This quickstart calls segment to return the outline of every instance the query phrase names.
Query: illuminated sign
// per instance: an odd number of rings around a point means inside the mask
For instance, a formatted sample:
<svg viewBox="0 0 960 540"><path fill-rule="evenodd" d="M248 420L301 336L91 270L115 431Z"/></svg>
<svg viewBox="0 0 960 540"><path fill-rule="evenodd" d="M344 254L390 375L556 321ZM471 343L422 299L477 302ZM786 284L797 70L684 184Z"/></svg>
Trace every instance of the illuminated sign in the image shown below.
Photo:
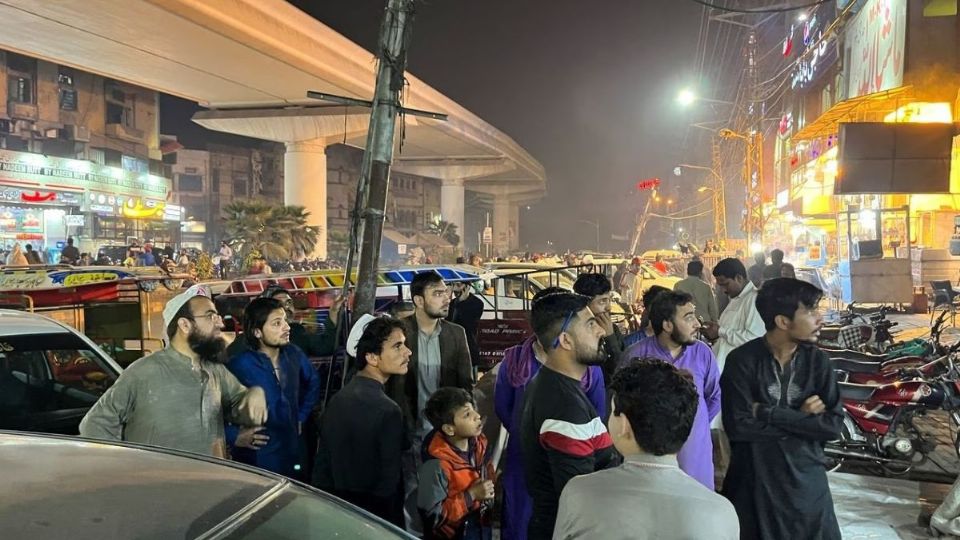
<svg viewBox="0 0 960 540"><path fill-rule="evenodd" d="M903 84L904 59L907 10L907 0L869 0L851 22L846 33L846 42L849 52L848 81L848 94L850 98L871 94L898 87Z"/></svg>
<svg viewBox="0 0 960 540"><path fill-rule="evenodd" d="M82 199L80 193L26 189L0 186L0 201L13 202L19 202L40 205L80 206Z"/></svg>
<svg viewBox="0 0 960 540"><path fill-rule="evenodd" d="M661 182L659 178L652 178L639 181L636 185L638 190L650 190L655 189L660 186Z"/></svg>
<svg viewBox="0 0 960 540"><path fill-rule="evenodd" d="M5 179L37 184L42 189L47 183L81 189L99 189L133 195L149 196L165 200L171 188L171 180L147 173L128 171L120 168L107 166L87 161L47 156L32 153L7 150L0 150L0 171Z"/></svg>
<svg viewBox="0 0 960 540"><path fill-rule="evenodd" d="M793 73L791 83L792 88L803 87L809 84L818 74L819 69L826 64L825 57L832 49L827 46L831 38L824 39L822 21L815 15L803 23L802 52ZM784 55L788 56L792 50L793 36L796 28L791 24L791 30L784 47ZM789 48L786 43L790 44Z"/></svg>

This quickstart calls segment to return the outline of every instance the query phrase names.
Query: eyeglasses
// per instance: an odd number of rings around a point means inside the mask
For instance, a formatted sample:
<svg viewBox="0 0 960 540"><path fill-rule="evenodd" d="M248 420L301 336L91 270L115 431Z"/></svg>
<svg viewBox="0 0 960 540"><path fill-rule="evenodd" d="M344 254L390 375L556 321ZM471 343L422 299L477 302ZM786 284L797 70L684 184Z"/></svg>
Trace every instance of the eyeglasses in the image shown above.
<svg viewBox="0 0 960 540"><path fill-rule="evenodd" d="M212 324L216 320L223 321L223 316L216 312L207 312L209 313L199 315L195 315L191 314L189 318L191 320L195 320L203 318L204 319L208 319Z"/></svg>
<svg viewBox="0 0 960 540"><path fill-rule="evenodd" d="M568 327L576 313L574 311L570 311L566 316L558 334L552 346L555 349L560 346L560 337L563 333L567 331Z"/></svg>

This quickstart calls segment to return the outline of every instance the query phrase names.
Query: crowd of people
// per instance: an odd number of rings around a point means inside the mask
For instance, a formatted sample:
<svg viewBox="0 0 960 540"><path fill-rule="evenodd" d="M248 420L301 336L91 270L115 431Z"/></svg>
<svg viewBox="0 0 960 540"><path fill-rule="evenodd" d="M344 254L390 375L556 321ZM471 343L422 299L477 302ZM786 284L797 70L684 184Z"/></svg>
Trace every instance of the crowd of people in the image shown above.
<svg viewBox="0 0 960 540"><path fill-rule="evenodd" d="M815 347L821 323L819 288L796 279L770 276L757 288L739 259L723 259L711 273L730 302L718 309L700 261L689 262L686 277L673 291L660 288L644 291L645 327L639 336L626 336L611 320L612 280L599 273L580 273L572 291L552 287L536 294L529 314L533 335L503 352L503 360L477 379L478 352L475 339L482 308L470 284L447 284L435 273L417 273L410 286L411 304L397 304L389 316L362 315L346 333L344 298L336 299L323 332L311 333L296 321L291 293L275 285L245 307L241 334L228 348L221 334L222 319L207 289L197 284L171 300L163 311L169 342L167 348L132 364L87 414L80 427L83 436L146 443L236 460L307 481L423 538L489 539L496 525L503 540L558 538L841 538L823 465L823 443L839 436L842 418L836 381L826 356ZM307 357L332 354L342 329L353 375L317 415L321 381Z"/></svg>

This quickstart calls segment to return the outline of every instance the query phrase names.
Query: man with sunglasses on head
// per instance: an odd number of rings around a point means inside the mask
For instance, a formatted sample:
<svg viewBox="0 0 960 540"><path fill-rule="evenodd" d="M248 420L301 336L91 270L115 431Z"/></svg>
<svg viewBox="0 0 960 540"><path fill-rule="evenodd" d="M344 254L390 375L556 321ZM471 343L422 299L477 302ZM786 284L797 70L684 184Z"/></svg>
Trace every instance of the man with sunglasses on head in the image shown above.
<svg viewBox="0 0 960 540"><path fill-rule="evenodd" d="M588 474L617 464L612 440L597 411L582 389L581 380L589 368L601 364L606 357L601 340L605 332L588 306L590 298L572 293L563 292L545 296L533 304L530 318L533 329L548 358L526 389L520 424L522 459L528 489L533 501L533 509L527 531L529 540L551 539L557 516L560 495L567 482L575 476Z"/></svg>
<svg viewBox="0 0 960 540"><path fill-rule="evenodd" d="M198 284L168 301L163 311L169 343L166 348L137 361L125 370L114 384L89 411L80 424L80 434L85 437L136 442L224 458L226 454L224 421L246 426L262 426L268 418L264 391L258 387L245 388L223 365L225 345L221 332L223 322L207 289Z"/></svg>

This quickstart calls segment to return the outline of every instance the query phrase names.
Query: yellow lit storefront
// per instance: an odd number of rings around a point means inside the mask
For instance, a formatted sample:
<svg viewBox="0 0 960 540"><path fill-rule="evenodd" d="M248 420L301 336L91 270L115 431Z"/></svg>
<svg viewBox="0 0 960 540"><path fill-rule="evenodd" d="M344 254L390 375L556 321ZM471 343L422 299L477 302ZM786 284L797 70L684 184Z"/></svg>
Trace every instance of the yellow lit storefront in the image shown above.
<svg viewBox="0 0 960 540"><path fill-rule="evenodd" d="M776 208L768 224L765 244L796 253L804 264L812 232L814 237L827 236L827 262L835 261L837 245L843 246L838 236L838 213L853 210L855 215L851 220L851 237L877 241L877 218L883 241L884 256L893 256L895 247L906 245L907 223L896 213L879 211L909 208L910 244L917 247L942 248L947 245L953 232L954 218L960 210L960 139L954 138L949 194L888 194L834 195L835 183L839 169L837 140L834 134L812 140L801 140L796 143L793 156L807 156L807 161L800 159L789 175L789 188L778 193ZM911 102L882 115L883 122L951 123L954 117L950 103ZM839 118L833 122L834 126L847 119Z"/></svg>

